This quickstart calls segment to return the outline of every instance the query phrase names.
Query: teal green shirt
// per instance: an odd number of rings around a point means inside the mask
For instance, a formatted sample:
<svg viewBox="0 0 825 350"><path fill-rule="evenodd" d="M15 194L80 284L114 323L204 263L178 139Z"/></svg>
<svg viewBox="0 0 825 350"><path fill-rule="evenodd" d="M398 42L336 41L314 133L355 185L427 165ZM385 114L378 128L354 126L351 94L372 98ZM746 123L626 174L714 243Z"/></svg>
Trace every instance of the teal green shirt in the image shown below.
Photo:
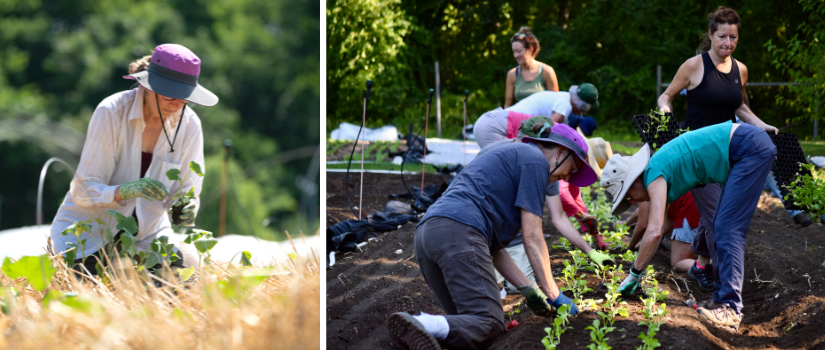
<svg viewBox="0 0 825 350"><path fill-rule="evenodd" d="M672 203L690 190L703 184L714 183L725 184L730 171L729 156L730 134L733 123L729 121L689 132L672 140L659 149L651 158L643 173L643 180L646 187L660 175L666 180L668 188L667 197L667 203Z"/></svg>

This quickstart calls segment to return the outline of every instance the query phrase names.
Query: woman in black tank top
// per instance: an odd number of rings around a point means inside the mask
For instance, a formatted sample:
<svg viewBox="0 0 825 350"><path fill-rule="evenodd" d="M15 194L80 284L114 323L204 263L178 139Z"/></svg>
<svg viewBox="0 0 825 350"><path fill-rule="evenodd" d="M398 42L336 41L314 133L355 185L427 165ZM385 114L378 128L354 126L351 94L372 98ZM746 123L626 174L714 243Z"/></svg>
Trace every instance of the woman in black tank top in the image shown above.
<svg viewBox="0 0 825 350"><path fill-rule="evenodd" d="M672 101L683 89L687 89L687 112L684 123L692 130L728 121L735 121L736 115L744 122L757 126L768 132L778 133L778 129L761 121L745 103L744 92L748 77L747 66L733 59L732 55L738 43L740 19L734 10L721 8L709 16L709 26L708 35L704 40L709 41L710 50L687 60L679 69L672 82L658 100L658 108L664 112L672 112Z"/></svg>

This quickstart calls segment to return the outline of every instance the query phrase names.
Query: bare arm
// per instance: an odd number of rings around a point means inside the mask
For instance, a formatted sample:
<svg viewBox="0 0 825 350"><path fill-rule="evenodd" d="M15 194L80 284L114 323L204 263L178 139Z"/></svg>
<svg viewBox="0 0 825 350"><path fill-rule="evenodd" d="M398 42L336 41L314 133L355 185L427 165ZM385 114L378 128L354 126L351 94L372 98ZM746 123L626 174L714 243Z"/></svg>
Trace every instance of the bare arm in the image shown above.
<svg viewBox="0 0 825 350"><path fill-rule="evenodd" d="M554 112L550 117L553 121L560 124L564 122L564 115L560 114L561 113Z"/></svg>
<svg viewBox="0 0 825 350"><path fill-rule="evenodd" d="M778 134L778 129L765 123L754 114L749 107L749 104L747 100L746 87L748 76L747 68L742 64L737 61L737 64L740 64L739 68L742 81L742 93L743 99L741 104L735 112L735 115L739 117L743 122L756 126L770 133L771 132Z"/></svg>
<svg viewBox="0 0 825 350"><path fill-rule="evenodd" d="M508 252L504 249L501 249L492 253L493 264L498 272L509 282L515 286L525 286L532 283L526 275L518 267Z"/></svg>
<svg viewBox="0 0 825 350"><path fill-rule="evenodd" d="M545 196L547 206L550 213L550 217L553 224L563 237L570 241L572 245L576 247L586 254L590 252L592 249L572 225L564 213L560 198L557 194L556 196Z"/></svg>
<svg viewBox="0 0 825 350"><path fill-rule="evenodd" d="M537 280L541 286L542 290L552 301L559 297L560 292L553 278L550 265L548 248L544 239L541 226L542 222L542 218L522 208L521 213L521 217L523 233L524 248Z"/></svg>
<svg viewBox="0 0 825 350"><path fill-rule="evenodd" d="M559 91L559 87L556 74L553 68L548 65L544 65L543 76L545 83L547 91L552 91L557 92Z"/></svg>
<svg viewBox="0 0 825 350"><path fill-rule="evenodd" d="M650 203L648 202L639 203L638 215L638 219L637 224L634 230L629 246L629 250L638 250L637 245L644 235L648 226L648 222Z"/></svg>
<svg viewBox="0 0 825 350"><path fill-rule="evenodd" d="M690 79L694 72L696 63L695 58L691 58L684 63L679 69L673 80L662 95L658 98L658 108L665 113L672 112L672 100L684 89L688 88L691 82ZM699 58L699 63L701 67L701 58Z"/></svg>
<svg viewBox="0 0 825 350"><path fill-rule="evenodd" d="M665 213L667 193L667 184L663 177L659 176L647 186L650 198L650 208L649 213L648 226L641 243L641 247L637 258L633 265L636 270L643 270L651 261L660 243L662 236L662 229Z"/></svg>
<svg viewBox="0 0 825 350"><path fill-rule="evenodd" d="M506 84L506 88L505 101L504 108L508 108L514 104L514 86L516 78L516 69L514 68L507 73Z"/></svg>

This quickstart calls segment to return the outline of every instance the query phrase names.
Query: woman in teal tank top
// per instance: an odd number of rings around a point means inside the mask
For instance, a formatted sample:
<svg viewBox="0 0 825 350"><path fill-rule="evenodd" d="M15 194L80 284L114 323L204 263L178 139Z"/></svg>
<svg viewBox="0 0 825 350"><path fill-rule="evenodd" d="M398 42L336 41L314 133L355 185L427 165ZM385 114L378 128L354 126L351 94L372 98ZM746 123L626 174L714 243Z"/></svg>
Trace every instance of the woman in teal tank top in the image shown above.
<svg viewBox="0 0 825 350"><path fill-rule="evenodd" d="M617 215L640 202L650 202L647 230L642 239L639 254L620 290L625 295L632 295L640 280L642 272L651 261L660 242L663 220L667 205L691 190L708 184L717 183L723 186L713 223L712 235L708 237L708 245L714 266L716 289L711 300L698 310L703 318L715 326L737 330L742 318L742 286L744 279L745 238L765 181L774 163L777 151L767 132L758 127L747 124L734 124L729 121L683 134L665 145L650 158L650 147L646 143L641 150L631 157L613 156L604 167L600 185L613 196L613 215Z"/></svg>
<svg viewBox="0 0 825 350"><path fill-rule="evenodd" d="M539 41L533 34L529 27L522 27L519 32L511 38L511 43L514 57L519 65L515 68L511 69L507 74L506 87L505 108L512 106L518 101L523 99L534 93L544 91L559 91L558 82L555 72L552 67L534 59L540 50Z"/></svg>

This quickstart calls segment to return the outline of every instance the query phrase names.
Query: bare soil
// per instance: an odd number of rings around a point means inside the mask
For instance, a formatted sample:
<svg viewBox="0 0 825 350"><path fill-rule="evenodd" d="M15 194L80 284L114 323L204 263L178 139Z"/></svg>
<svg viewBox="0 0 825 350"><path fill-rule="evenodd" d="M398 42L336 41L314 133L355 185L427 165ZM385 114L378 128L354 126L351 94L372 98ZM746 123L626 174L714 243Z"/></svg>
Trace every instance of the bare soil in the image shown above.
<svg viewBox="0 0 825 350"><path fill-rule="evenodd" d="M696 283L682 274L670 274L667 244L661 246L653 261L661 289L671 292L665 301L670 312L662 329L657 335L663 349L825 349L825 226L814 224L805 228L798 227L783 209L779 200L763 193L754 216L748 236L745 257L744 318L738 333L732 334L704 323L698 313L684 304L687 293L685 285L697 300L707 300L713 294L700 291ZM404 295L412 296L425 313L444 314L424 280L413 254L414 224L408 223L398 230L381 235L364 247L363 252L337 254L337 264L327 268L327 349L405 349L404 345L390 335L385 322L397 298ZM534 315L522 302L523 297L510 295L503 301L505 312L519 309L522 313L512 316L521 324L495 340L491 349L542 349L541 340L553 319ZM388 194L405 192L400 175L369 174L365 175L364 200L364 213L380 212L389 199ZM646 329L638 324L645 317L637 312L644 306L638 297L626 298L631 315L616 321L616 330L608 335L608 344L615 349L635 349L642 341L636 337ZM327 173L327 226L353 217L344 194L344 173ZM571 328L562 337L560 349L584 349L590 341L589 331L584 329L598 317L594 311L585 311L571 321ZM562 261L570 257L565 250L551 248L550 254L555 277L560 274ZM543 230L553 236L550 240L555 242L560 235L546 219ZM427 174L426 183L439 183L446 180L443 175ZM587 274L588 287L597 289L600 280L592 274ZM594 290L583 297L599 299L604 297L604 290ZM407 185L420 184L421 175L407 175ZM350 178L350 193L357 195L357 181ZM353 203L357 203L358 197L352 197Z"/></svg>

